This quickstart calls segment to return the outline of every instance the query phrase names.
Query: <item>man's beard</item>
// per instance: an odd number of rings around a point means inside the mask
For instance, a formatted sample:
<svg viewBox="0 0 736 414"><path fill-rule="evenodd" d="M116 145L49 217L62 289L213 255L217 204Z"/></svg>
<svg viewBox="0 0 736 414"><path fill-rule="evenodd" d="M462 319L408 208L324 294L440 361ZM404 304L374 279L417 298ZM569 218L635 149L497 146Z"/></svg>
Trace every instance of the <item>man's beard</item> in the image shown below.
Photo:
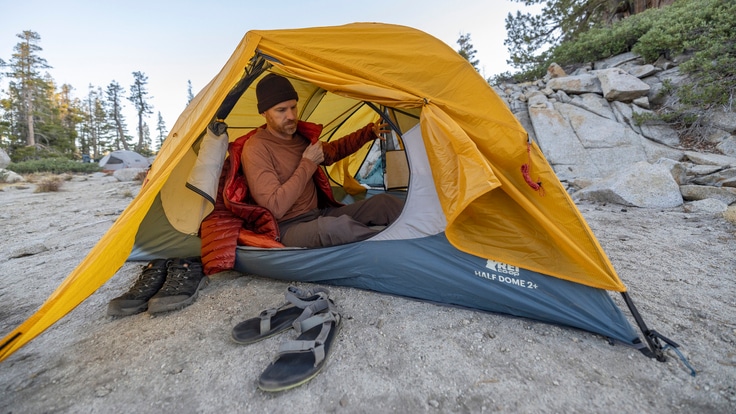
<svg viewBox="0 0 736 414"><path fill-rule="evenodd" d="M278 126L277 131L283 134L292 135L296 132L297 128L297 123L295 122L287 122Z"/></svg>
<svg viewBox="0 0 736 414"><path fill-rule="evenodd" d="M296 122L288 122L281 125L281 132L285 134L292 135L296 132Z"/></svg>

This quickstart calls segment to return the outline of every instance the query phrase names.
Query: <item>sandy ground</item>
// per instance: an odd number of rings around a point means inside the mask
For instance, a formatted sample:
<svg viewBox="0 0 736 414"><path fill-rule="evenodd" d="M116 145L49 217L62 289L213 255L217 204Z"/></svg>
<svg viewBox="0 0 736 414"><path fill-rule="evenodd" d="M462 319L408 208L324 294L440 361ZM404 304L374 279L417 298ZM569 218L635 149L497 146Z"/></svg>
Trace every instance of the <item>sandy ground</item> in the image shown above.
<svg viewBox="0 0 736 414"><path fill-rule="evenodd" d="M215 275L193 306L155 317L145 313L123 318L106 317L107 301L127 290L139 273L141 263L127 263L105 285L60 321L0 364L0 413L63 413L166 412L189 413L259 412L279 413L488 412L554 413L736 413L736 228L719 216L683 213L683 209L651 210L608 205L585 204L579 206L621 276L649 327L680 343L682 352L697 373L695 377L670 349L667 363L653 360L628 347L611 345L599 335L518 318L420 302L356 289L329 287L344 317L343 328L324 372L302 387L275 394L258 391L256 380L288 333L248 346L237 345L228 338L233 325L283 301L288 283L230 272ZM33 183L0 191L0 335L5 335L32 314L96 243L138 191L138 183L121 183L108 176L74 176L59 192L36 193Z"/></svg>

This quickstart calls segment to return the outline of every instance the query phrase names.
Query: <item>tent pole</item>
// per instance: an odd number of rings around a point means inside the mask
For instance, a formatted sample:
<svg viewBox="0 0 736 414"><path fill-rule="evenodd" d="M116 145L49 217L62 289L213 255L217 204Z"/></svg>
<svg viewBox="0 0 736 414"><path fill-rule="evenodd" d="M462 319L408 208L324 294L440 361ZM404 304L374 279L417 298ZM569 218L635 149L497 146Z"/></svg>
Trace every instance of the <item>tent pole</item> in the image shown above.
<svg viewBox="0 0 736 414"><path fill-rule="evenodd" d="M637 324L643 334L648 346L650 352L645 354L650 357L658 359L658 361L664 362L668 359L664 354L664 349L660 341L661 340L673 347L678 348L678 344L655 331L649 329L635 306L628 292L621 292L621 294Z"/></svg>
<svg viewBox="0 0 736 414"><path fill-rule="evenodd" d="M395 131L400 138L402 137L401 131L396 124L392 121L390 117L374 104L371 102L365 101L363 102L367 105L380 115L382 119L386 122L393 131Z"/></svg>
<svg viewBox="0 0 736 414"><path fill-rule="evenodd" d="M242 95L258 76L270 67L270 65L262 55L257 52L252 58L248 65L245 69L245 73L243 77L229 92L216 112L215 120L224 120L228 115Z"/></svg>

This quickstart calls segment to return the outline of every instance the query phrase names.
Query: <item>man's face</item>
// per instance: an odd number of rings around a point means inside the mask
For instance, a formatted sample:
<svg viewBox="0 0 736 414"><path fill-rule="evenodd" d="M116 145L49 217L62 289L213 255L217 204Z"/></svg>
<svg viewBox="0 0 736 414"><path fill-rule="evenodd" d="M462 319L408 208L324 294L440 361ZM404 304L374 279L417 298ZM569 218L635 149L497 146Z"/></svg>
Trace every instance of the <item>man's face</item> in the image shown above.
<svg viewBox="0 0 736 414"><path fill-rule="evenodd" d="M288 135L292 135L296 132L297 126L297 100L291 100L282 102L270 108L263 113L266 120L267 125L274 130L280 133Z"/></svg>

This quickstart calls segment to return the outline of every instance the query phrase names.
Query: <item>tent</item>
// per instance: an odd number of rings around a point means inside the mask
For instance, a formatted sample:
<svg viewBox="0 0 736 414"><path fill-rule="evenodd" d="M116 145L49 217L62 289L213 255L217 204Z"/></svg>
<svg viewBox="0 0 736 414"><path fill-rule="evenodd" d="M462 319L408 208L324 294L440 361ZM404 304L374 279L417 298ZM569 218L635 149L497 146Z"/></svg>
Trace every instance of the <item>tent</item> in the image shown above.
<svg viewBox="0 0 736 414"><path fill-rule="evenodd" d="M113 171L125 168L148 168L150 164L149 160L142 155L134 151L126 150L116 150L105 155L99 162L99 166L102 167L103 171Z"/></svg>
<svg viewBox="0 0 736 414"><path fill-rule="evenodd" d="M646 326L604 251L537 146L494 91L467 61L440 40L408 27L374 23L356 23L342 26L248 32L220 72L189 104L170 131L137 196L100 241L34 315L5 337L0 345L0 360L5 358L70 311L110 278L125 261L200 254L200 224L213 210L229 143L264 122L256 110L255 84L271 71L289 77L298 92L301 119L323 125L322 140L334 139L380 118L391 123L393 148L380 149L387 173L394 170L389 161L404 158L404 175L384 188L407 199L400 219L373 238L359 243L316 249L272 248L237 246L235 270L282 279L350 286L425 300L519 316L593 332L638 349L648 355L664 361L661 340L672 343ZM326 169L335 187L349 198L370 196L375 189L363 192L354 177L375 149L368 145L361 152ZM642 335L612 299L611 292L621 293ZM207 126L216 121L226 123L227 131L222 134Z"/></svg>

